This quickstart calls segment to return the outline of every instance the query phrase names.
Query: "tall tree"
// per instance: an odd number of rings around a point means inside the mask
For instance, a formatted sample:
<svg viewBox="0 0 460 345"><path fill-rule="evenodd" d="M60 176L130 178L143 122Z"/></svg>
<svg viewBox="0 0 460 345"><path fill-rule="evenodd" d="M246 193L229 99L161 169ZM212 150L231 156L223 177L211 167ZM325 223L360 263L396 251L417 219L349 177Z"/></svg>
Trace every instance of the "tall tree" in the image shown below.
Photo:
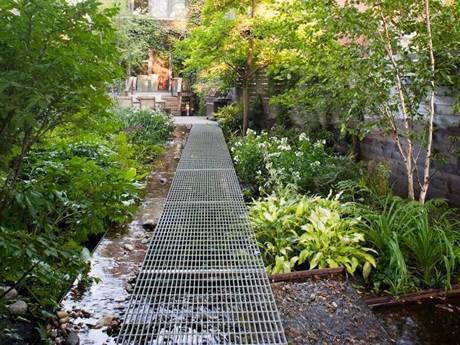
<svg viewBox="0 0 460 345"><path fill-rule="evenodd" d="M433 173L432 164L433 158L433 138L437 120L436 116L435 101L440 87L446 87L453 90L459 86L454 80L460 66L460 60L458 53L460 46L460 8L454 2L435 0L420 0L406 1L393 0L382 2L366 0L360 8L348 6L344 11L346 15L342 18L344 33L355 43L361 36L362 56L368 66L370 86L366 91L377 100L375 109L368 109L368 114L374 114L376 122L382 131L390 133L403 160L406 171L409 199L418 199L421 203L425 203Z"/></svg>
<svg viewBox="0 0 460 345"><path fill-rule="evenodd" d="M278 100L288 105L296 105L300 100L309 112L323 114L331 110L341 116L345 129L355 128L358 123L365 132L370 128L377 126L382 134L391 136L404 163L408 188L408 198L425 202L433 174L433 138L437 120L435 102L440 87L458 91L458 77L460 41L460 8L455 1L427 0L394 0L382 1L366 0L358 1L313 0L307 2L294 0L277 4L276 9L279 13L272 28L278 39L276 47L278 58L271 68L272 75L280 80L293 79ZM287 22L290 15L292 20Z"/></svg>
<svg viewBox="0 0 460 345"><path fill-rule="evenodd" d="M185 65L187 70L198 70L198 77L213 87L224 89L237 84L242 88L243 114L243 134L248 130L250 99L249 90L251 81L257 71L266 66L268 62L267 57L262 55L262 46L267 43L258 31L259 23L267 14L263 2L254 0L236 1L232 0L220 1L206 0L204 4L200 21L191 31L187 38L178 45L177 52L185 58Z"/></svg>

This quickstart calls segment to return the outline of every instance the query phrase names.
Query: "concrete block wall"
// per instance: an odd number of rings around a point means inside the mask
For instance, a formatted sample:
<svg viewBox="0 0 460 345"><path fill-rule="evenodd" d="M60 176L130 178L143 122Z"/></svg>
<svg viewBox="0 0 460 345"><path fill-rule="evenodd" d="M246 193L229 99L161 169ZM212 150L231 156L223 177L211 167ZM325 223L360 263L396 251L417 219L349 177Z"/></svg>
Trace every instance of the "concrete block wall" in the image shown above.
<svg viewBox="0 0 460 345"><path fill-rule="evenodd" d="M435 152L441 153L447 160L441 164L435 160L433 164L433 172L435 172L430 186L429 195L430 198L439 197L448 199L450 203L460 206L460 115L454 106L455 102L455 98L450 96L438 95L436 99L436 116L434 137L433 142ZM391 137L383 136L376 131L367 136L361 144L361 157L366 160L376 160L385 162L391 169L391 177L396 191L404 197L407 193L407 184L405 167L399 152ZM419 163L419 170L423 171L424 158L422 154Z"/></svg>
<svg viewBox="0 0 460 345"><path fill-rule="evenodd" d="M445 164L434 161L432 170L436 172L432 180L429 192L429 198L439 197L448 199L450 203L460 206L460 116L459 107L454 107L459 98L452 96L452 91L446 88L439 88L436 97L436 119L435 123L436 129L434 136L434 150L448 156ZM400 154L391 137L382 135L376 131L366 137L361 144L361 157L365 160L376 160L385 162L391 169L391 178L396 192L402 196L407 195L407 184L405 167ZM251 102L254 102L257 97L261 96L264 107L264 118L257 123L260 127L269 128L275 123L278 114L277 109L269 104L269 100L272 93L272 88L265 71L261 70L255 75L250 88ZM292 122L300 127L305 125L304 115L298 118L294 114L291 118ZM419 161L419 170L423 172L423 155ZM457 143L451 143L456 137ZM333 123L335 119L330 119Z"/></svg>

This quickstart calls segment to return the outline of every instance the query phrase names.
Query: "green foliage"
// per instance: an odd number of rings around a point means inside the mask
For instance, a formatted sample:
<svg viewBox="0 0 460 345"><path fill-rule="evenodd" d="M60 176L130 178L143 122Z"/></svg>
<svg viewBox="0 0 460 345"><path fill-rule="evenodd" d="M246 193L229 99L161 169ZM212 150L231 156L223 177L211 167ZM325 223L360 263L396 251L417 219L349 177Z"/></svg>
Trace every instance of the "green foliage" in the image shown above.
<svg viewBox="0 0 460 345"><path fill-rule="evenodd" d="M117 109L106 113L95 113L91 119L83 118L77 127L73 124L56 129L33 148L25 158L23 168L13 191L13 196L0 220L0 260L2 268L0 275L0 285L13 285L19 280L20 294L29 297L35 316L40 317L40 309L54 307L61 294L78 274L87 272L87 263L81 255L81 248L91 238L100 237L111 225L125 223L134 211L142 195L143 163L147 157L155 158L161 147L169 137L173 128L171 120L166 114ZM131 126L140 126L134 135Z"/></svg>
<svg viewBox="0 0 460 345"><path fill-rule="evenodd" d="M174 122L172 118L162 111L156 110L155 111L146 109L139 110L126 108L114 108L113 111L122 123L124 130L127 134L130 142L138 146L137 157L144 160L153 160L162 150L158 147L169 139L174 129Z"/></svg>
<svg viewBox="0 0 460 345"><path fill-rule="evenodd" d="M121 63L127 70L129 74L141 67L148 55L148 51L151 50L158 54L168 54L172 50L175 43L182 33L179 31L166 25L162 25L159 21L149 17L140 17L132 16L119 19L117 46L121 53Z"/></svg>
<svg viewBox="0 0 460 345"><path fill-rule="evenodd" d="M231 138L238 134L242 134L242 109L241 104L238 103L222 107L219 111L214 114L218 122L224 133L226 138Z"/></svg>
<svg viewBox="0 0 460 345"><path fill-rule="evenodd" d="M403 200L396 197L389 196L382 202L381 210L358 205L353 213L362 216L361 230L372 245L380 254L378 261L378 269L373 278L375 289L387 289L394 294L407 293L415 288L434 287L450 287L455 276L458 272L460 256L460 239L459 234L460 224L449 220L451 213L442 211L446 206L435 200L423 205L417 202Z"/></svg>
<svg viewBox="0 0 460 345"><path fill-rule="evenodd" d="M434 132L430 128L436 114L431 111L430 102L434 97L434 93L446 89L449 94L458 92L460 59L458 54L460 39L460 30L458 24L460 17L460 7L453 1L432 0L428 1L406 1L392 0L381 2L372 1L343 2L324 0L305 1L295 0L278 2L271 9L276 13L265 25L266 33L277 39L265 47L264 54L274 54L268 69L272 78L282 91L271 100L295 114L296 119L303 118L304 125L311 129L326 128L331 124L341 123L342 134L349 133L362 138L372 128L377 127L384 134L408 143L400 148L401 154L407 157L406 165L409 190L408 196L414 199L414 189L410 185L419 183L423 186L419 201L424 202L430 181L423 179L433 173L419 170L412 176L412 162L422 165L425 156L431 157L430 141ZM425 151L422 155L414 153L420 150ZM434 160L442 161L439 154ZM413 150L412 145L421 147Z"/></svg>
<svg viewBox="0 0 460 345"><path fill-rule="evenodd" d="M0 281L4 283L19 282L18 290L21 295L32 295L32 313L41 317L41 308L54 308L62 292L82 270L87 264L81 254L81 249L74 241L52 233L46 233L39 235L18 229L8 229L0 226L0 258L1 266ZM4 300L0 298L0 313L4 312L2 304Z"/></svg>
<svg viewBox="0 0 460 345"><path fill-rule="evenodd" d="M337 182L337 189L341 191L343 199L350 201L364 203L362 204L372 205L376 208L380 207L382 198L392 195L392 189L390 183L390 169L383 163L370 161L368 164L368 168L366 172L362 171L357 178L350 180L345 180Z"/></svg>
<svg viewBox="0 0 460 345"><path fill-rule="evenodd" d="M17 286L22 299L27 300L35 317L48 317L47 311L55 307L61 295L78 274L83 274L83 281L91 282L91 278L85 277L88 271L87 250L82 248L90 238L97 238L111 226L125 222L131 215L141 197L146 158L156 157L173 129L171 118L159 113L126 111L124 116L106 111L112 104L105 88L122 74L118 64L120 56L116 46L116 33L112 25L115 9L101 9L95 0L74 1L60 0L7 0L0 3L0 138L0 193L0 286ZM0 300L0 313L4 312L4 300Z"/></svg>
<svg viewBox="0 0 460 345"><path fill-rule="evenodd" d="M262 53L262 49L270 38L257 28L261 27L259 23L266 15L264 5L271 1L221 1L205 0L203 6L200 17L191 28L186 38L177 44L174 52L184 60L184 73L196 75L195 91L201 94L216 90L225 91L235 86L247 86L252 76L261 68L267 65L270 56ZM243 107L248 111L248 104L244 102Z"/></svg>
<svg viewBox="0 0 460 345"><path fill-rule="evenodd" d="M133 155L133 150L128 148L128 140L121 135L114 138L113 144L94 136L90 138L62 138L52 137L50 141L31 152L25 160L23 173L15 191L15 197L2 220L18 228L30 228L35 229L58 228L69 232L67 236L81 243L86 240L88 235L104 232L111 223L122 223L133 209L139 197L139 186L137 182L137 168L134 161L122 161L118 151L130 150L129 154Z"/></svg>
<svg viewBox="0 0 460 345"><path fill-rule="evenodd" d="M358 231L359 218L347 215L347 204L341 204L338 198L311 198L282 190L276 195L272 195L255 202L250 209L250 216L268 271L272 273L280 273L289 272L297 266L307 262L309 269L344 266L351 275L361 266L365 279L369 275L371 268L377 266L371 249L363 247L364 235Z"/></svg>
<svg viewBox="0 0 460 345"><path fill-rule="evenodd" d="M0 4L0 70L4 71L0 74L0 136L2 140L0 146L1 161L0 166L7 179L2 183L0 201L0 214L4 210L19 175L24 158L36 142L57 126L70 122L77 117L88 116L101 111L111 103L106 91L106 85L119 75L117 66L118 54L115 44L115 33L111 20L115 13L114 9L100 10L97 1L91 0L72 2L65 0L6 0Z"/></svg>
<svg viewBox="0 0 460 345"><path fill-rule="evenodd" d="M242 182L253 194L261 190L269 193L280 186L295 186L298 191L303 193L327 195L337 182L346 179L352 178L357 174L359 169L354 162L347 158L336 156L327 152L324 141L312 142L304 133L292 138L271 136L267 133L257 134L251 131L246 137L237 139L232 144L231 148L236 170Z"/></svg>

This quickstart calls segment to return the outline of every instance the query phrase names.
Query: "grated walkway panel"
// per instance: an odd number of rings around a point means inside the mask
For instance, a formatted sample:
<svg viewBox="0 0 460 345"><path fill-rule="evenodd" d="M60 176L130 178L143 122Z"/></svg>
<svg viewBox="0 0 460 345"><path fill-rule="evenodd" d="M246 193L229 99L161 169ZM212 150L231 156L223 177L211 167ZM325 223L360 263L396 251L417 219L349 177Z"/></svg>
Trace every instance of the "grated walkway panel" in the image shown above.
<svg viewBox="0 0 460 345"><path fill-rule="evenodd" d="M242 194L226 143L219 127L212 125L194 125L191 131L162 213L137 279L118 339L118 344L128 345L143 344L287 344L269 283L248 217Z"/></svg>

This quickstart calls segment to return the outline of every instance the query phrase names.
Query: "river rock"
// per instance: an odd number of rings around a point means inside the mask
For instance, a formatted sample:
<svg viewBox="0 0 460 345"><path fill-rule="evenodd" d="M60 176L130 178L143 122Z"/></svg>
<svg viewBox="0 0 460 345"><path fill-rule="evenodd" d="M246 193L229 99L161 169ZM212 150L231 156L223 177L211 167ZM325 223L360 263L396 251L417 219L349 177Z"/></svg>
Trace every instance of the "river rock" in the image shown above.
<svg viewBox="0 0 460 345"><path fill-rule="evenodd" d="M157 224L157 222L156 221L152 219L149 219L145 221L142 226L143 226L144 229L148 231L152 231L156 228Z"/></svg>
<svg viewBox="0 0 460 345"><path fill-rule="evenodd" d="M332 302L331 305L333 309L337 309L338 306L336 302Z"/></svg>
<svg viewBox="0 0 460 345"><path fill-rule="evenodd" d="M8 291L5 295L4 298L7 300L12 300L16 299L18 295L18 291L17 290L13 288L14 289L8 290L11 288L9 287L2 287L1 286L0 291L1 289L0 294L6 293L4 292Z"/></svg>
<svg viewBox="0 0 460 345"><path fill-rule="evenodd" d="M125 249L128 251L133 251L135 249L133 245L129 244L124 244L123 248L124 246L124 250Z"/></svg>
<svg viewBox="0 0 460 345"><path fill-rule="evenodd" d="M163 177L161 179L160 177L160 182L161 184L165 184L169 181L165 178Z"/></svg>
<svg viewBox="0 0 460 345"><path fill-rule="evenodd" d="M19 300L13 303L14 304L9 305L8 309L11 314L15 316L25 315L27 313L28 307L27 303L21 300Z"/></svg>
<svg viewBox="0 0 460 345"><path fill-rule="evenodd" d="M147 238L144 239L140 242L143 244L147 244L151 241Z"/></svg>
<svg viewBox="0 0 460 345"><path fill-rule="evenodd" d="M134 237L139 239L144 237L145 236L145 232L143 231L137 231L134 233Z"/></svg>
<svg viewBox="0 0 460 345"><path fill-rule="evenodd" d="M68 317L69 316L67 312L63 310L59 311L56 314L59 319L63 319Z"/></svg>
<svg viewBox="0 0 460 345"><path fill-rule="evenodd" d="M69 331L69 332L65 340L65 345L78 345L80 344L79 337L77 333L73 331Z"/></svg>
<svg viewBox="0 0 460 345"><path fill-rule="evenodd" d="M109 314L98 320L94 326L95 329L99 329L105 326L110 326L114 318L115 317L111 314Z"/></svg>

